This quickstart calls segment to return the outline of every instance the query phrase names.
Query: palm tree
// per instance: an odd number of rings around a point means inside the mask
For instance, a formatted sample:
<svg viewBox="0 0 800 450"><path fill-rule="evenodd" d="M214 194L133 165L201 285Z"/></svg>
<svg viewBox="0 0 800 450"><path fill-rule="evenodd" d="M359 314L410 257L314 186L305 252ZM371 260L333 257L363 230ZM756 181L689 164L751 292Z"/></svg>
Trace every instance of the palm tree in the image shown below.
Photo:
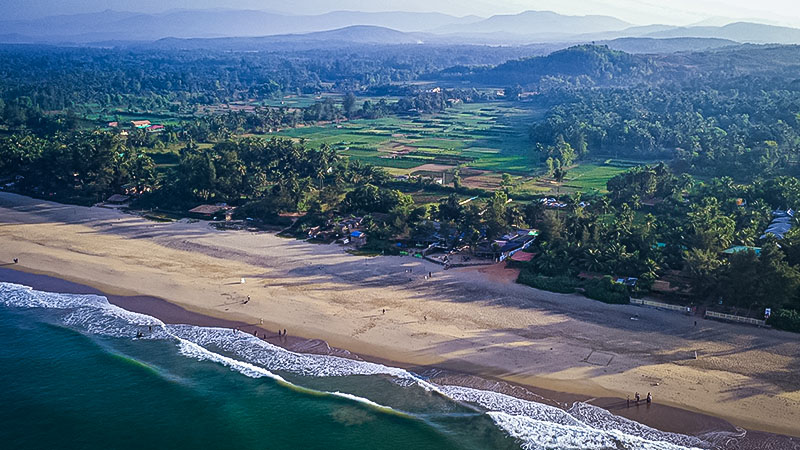
<svg viewBox="0 0 800 450"><path fill-rule="evenodd" d="M584 267L587 271L597 273L602 273L605 269L605 265L603 261L603 257L602 253L599 249L595 248L586 248L584 252L582 260Z"/></svg>

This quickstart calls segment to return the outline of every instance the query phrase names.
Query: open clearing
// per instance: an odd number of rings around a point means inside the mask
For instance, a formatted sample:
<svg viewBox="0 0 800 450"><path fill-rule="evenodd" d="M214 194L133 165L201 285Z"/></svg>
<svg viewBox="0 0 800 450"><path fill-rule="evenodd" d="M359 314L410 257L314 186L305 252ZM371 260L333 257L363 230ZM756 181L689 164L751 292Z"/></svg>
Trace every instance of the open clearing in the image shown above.
<svg viewBox="0 0 800 450"><path fill-rule="evenodd" d="M498 172L528 174L539 165L538 156L534 154L527 133L528 127L542 112L530 107L522 107L503 102L487 102L471 104L460 104L439 114L410 117L390 117L372 120L360 119L334 124L287 129L269 136L287 137L305 140L309 145L316 146L326 144L343 154L378 166L405 170L410 173L427 164L445 165L450 167L461 166Z"/></svg>

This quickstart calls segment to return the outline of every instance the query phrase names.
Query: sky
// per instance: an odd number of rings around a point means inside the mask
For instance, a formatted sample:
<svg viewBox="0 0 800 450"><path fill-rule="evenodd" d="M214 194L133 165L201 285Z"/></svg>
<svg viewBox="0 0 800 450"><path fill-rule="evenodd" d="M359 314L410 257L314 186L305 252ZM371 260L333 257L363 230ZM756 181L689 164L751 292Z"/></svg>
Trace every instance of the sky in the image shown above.
<svg viewBox="0 0 800 450"><path fill-rule="evenodd" d="M317 14L335 10L387 11L436 11L459 16L472 15L487 17L494 14L512 14L527 10L548 10L571 15L597 14L614 16L634 24L664 24L687 25L718 18L733 20L752 20L768 23L800 27L800 0L369 0L146 0L0 0L0 17L7 19L22 19L40 17L49 15L94 12L106 10L158 13L173 9L206 9L210 8L255 9L276 12L302 14ZM710 24L718 25L721 20L711 20Z"/></svg>

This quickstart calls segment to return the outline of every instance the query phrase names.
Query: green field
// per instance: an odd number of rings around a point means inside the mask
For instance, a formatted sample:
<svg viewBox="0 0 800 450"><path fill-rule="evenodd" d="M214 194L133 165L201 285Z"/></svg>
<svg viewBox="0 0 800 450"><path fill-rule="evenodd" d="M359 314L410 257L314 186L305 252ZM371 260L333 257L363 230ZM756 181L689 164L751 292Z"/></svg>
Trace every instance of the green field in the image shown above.
<svg viewBox="0 0 800 450"><path fill-rule="evenodd" d="M635 166L654 163L651 161L641 161L609 159L582 162L568 170L563 182L558 183L548 177L530 178L525 180L514 188L511 194L536 195L571 194L575 192L592 193L607 193L607 184L608 180L619 174L624 172Z"/></svg>
<svg viewBox="0 0 800 450"><path fill-rule="evenodd" d="M328 145L344 155L387 168L403 169L410 173L416 168L425 164L434 164L455 167L459 165L475 169L523 174L530 174L538 164L538 158L533 153L527 134L528 127L541 112L501 102L491 103L461 104L438 114L415 117L392 117L373 120L353 120L340 123L290 129L271 135L305 140L310 146Z"/></svg>
<svg viewBox="0 0 800 450"><path fill-rule="evenodd" d="M606 184L609 179L629 169L603 163L586 163L578 166L573 169L569 170L563 184L564 187L571 188L584 192L599 192L603 193L607 192Z"/></svg>
<svg viewBox="0 0 800 450"><path fill-rule="evenodd" d="M447 184L452 183L452 171L459 166L465 187L493 190L500 187L502 173L514 175L513 193L530 195L581 192L605 192L607 180L629 168L646 162L613 159L582 162L569 170L562 184L542 177L544 166L527 135L530 125L543 116L544 111L531 105L496 101L480 103L459 104L438 114L384 118L372 120L363 119L299 127L265 135L300 140L313 147L328 145L342 155L384 168L393 175L419 174L439 178L447 171ZM84 119L102 122L117 119L123 122L134 120L149 120L154 123L178 125L182 117L168 112L135 114L123 111L104 111L97 105L84 105ZM292 95L256 103L263 106L304 108L329 98L340 104L343 95L328 93L320 95ZM172 168L178 161L178 146L150 153L160 169ZM366 100L377 102L381 99L360 97L359 102ZM386 101L395 102L397 98L387 97Z"/></svg>
<svg viewBox="0 0 800 450"><path fill-rule="evenodd" d="M468 187L492 190L500 187L500 174L508 173L514 176L514 194L552 195L557 193L588 192L605 193L608 179L635 166L647 162L615 159L582 162L568 170L566 178L560 183L542 177L543 165L528 137L528 127L542 116L543 112L529 105L498 101L472 104L460 104L442 113L412 117L390 117L373 120L364 119L289 129L268 136L285 137L300 140L311 146L327 145L343 155L385 168L393 175L410 174L422 174L438 178L442 172L450 172L457 167L461 167L463 184ZM319 98L297 97L297 101L319 101Z"/></svg>

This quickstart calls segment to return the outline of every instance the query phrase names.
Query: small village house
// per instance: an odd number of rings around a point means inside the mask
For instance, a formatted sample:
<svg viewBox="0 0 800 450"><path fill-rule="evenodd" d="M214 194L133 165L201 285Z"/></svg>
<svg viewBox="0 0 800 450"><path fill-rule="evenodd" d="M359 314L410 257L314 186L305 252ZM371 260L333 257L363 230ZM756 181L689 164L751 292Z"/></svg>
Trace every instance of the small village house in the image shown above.
<svg viewBox="0 0 800 450"><path fill-rule="evenodd" d="M223 203L222 204L208 205L200 205L188 211L191 216L207 220L211 220L219 218L223 218L227 221L232 220L232 215L235 208Z"/></svg>

